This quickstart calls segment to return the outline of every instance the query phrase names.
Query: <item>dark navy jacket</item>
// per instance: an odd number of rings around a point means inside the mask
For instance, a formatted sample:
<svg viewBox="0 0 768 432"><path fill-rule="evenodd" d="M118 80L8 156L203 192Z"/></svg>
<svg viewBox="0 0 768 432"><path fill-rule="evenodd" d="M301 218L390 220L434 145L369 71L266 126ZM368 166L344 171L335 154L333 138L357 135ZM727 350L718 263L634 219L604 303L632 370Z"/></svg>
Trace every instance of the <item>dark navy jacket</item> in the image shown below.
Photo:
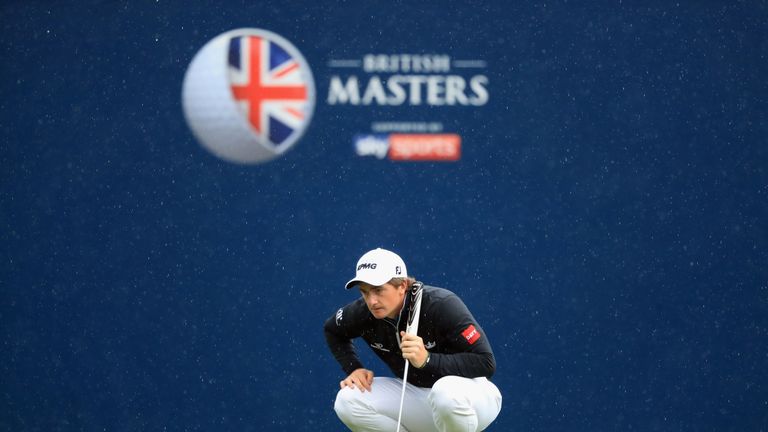
<svg viewBox="0 0 768 432"><path fill-rule="evenodd" d="M446 289L424 285L423 290L418 332L430 354L429 363L422 369L409 367L408 382L419 387L431 387L440 378L450 375L472 378L477 377L491 377L495 370L495 359L488 338L460 298ZM375 319L361 298L341 308L325 322L324 331L329 348L347 375L363 366L355 350L352 340L360 336L387 365L395 376L403 377L404 361L399 346L399 331L405 331L410 297L406 294L406 302L397 321L388 319Z"/></svg>

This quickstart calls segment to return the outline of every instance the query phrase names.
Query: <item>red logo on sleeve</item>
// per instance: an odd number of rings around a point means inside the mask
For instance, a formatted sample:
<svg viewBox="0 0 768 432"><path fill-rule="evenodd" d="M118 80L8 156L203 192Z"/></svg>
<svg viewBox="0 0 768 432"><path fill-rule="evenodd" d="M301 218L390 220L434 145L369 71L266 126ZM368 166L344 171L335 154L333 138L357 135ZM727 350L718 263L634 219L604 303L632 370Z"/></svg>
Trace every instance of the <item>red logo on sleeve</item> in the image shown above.
<svg viewBox="0 0 768 432"><path fill-rule="evenodd" d="M470 324L462 333L462 335L467 341L470 345L475 343L480 337L480 333L477 330L474 325Z"/></svg>

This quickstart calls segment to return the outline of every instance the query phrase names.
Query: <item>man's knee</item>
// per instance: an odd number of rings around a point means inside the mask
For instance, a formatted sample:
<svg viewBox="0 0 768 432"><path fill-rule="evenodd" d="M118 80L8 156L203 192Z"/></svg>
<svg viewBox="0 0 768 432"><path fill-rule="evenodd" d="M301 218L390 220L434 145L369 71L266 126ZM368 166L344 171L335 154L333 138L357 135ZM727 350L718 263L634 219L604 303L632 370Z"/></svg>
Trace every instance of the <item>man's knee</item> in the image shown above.
<svg viewBox="0 0 768 432"><path fill-rule="evenodd" d="M334 405L334 409L338 417L345 422L352 420L361 414L367 411L367 405L361 398L362 393L358 390L346 387L338 391Z"/></svg>
<svg viewBox="0 0 768 432"><path fill-rule="evenodd" d="M463 378L450 376L439 379L433 386L428 398L434 412L439 415L443 415L453 413L465 413L472 409L471 403L467 397L462 391L462 382Z"/></svg>
<svg viewBox="0 0 768 432"><path fill-rule="evenodd" d="M334 405L334 409L338 417L342 419L348 419L352 414L354 410L354 406L356 402L354 397L354 393L348 388L344 388L339 390L336 397Z"/></svg>

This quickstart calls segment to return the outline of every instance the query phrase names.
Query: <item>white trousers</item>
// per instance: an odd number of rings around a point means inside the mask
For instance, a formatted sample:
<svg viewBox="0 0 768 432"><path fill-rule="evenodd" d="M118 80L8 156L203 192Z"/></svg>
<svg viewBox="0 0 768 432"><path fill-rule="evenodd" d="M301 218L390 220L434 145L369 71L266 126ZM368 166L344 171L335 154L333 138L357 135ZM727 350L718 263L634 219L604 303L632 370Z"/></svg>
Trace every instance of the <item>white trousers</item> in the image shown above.
<svg viewBox="0 0 768 432"><path fill-rule="evenodd" d="M455 376L446 376L437 381L432 388L423 388L407 384L405 394L400 432L473 432L482 431L496 418L500 411L502 398L498 388L484 377L471 379ZM340 390L337 395L334 408L341 421L353 432L366 432L371 431L396 432L399 406L402 389L402 379L375 376L370 393L347 387Z"/></svg>

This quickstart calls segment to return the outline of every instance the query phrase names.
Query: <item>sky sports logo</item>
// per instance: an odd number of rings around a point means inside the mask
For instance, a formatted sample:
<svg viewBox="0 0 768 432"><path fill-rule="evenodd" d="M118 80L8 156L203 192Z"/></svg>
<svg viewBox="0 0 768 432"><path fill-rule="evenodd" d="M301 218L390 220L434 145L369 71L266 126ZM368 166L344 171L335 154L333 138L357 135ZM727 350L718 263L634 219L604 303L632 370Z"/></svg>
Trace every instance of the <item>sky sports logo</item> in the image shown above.
<svg viewBox="0 0 768 432"><path fill-rule="evenodd" d="M354 146L357 156L371 156L380 159L387 158L394 161L459 161L461 154L461 138L458 134L408 133L393 133L389 134L363 134L354 136Z"/></svg>

